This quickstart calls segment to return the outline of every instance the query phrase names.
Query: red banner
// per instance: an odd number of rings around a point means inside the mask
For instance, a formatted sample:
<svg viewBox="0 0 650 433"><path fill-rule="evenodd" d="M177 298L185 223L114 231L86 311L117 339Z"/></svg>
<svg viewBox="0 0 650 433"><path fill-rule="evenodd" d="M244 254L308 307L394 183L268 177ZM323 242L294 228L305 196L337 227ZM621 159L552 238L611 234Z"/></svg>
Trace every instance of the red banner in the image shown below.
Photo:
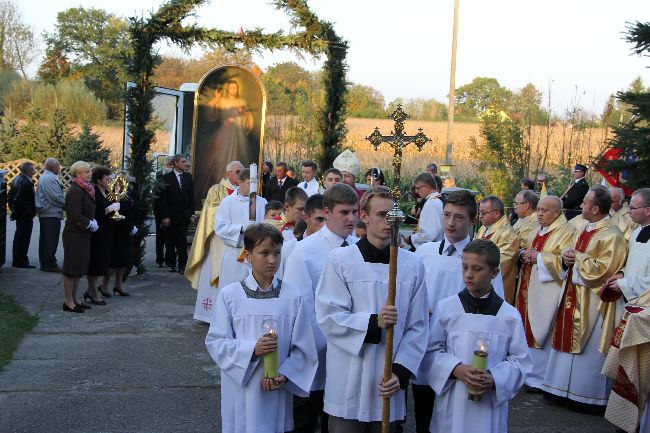
<svg viewBox="0 0 650 433"><path fill-rule="evenodd" d="M613 186L622 188L627 196L630 196L634 190L630 188L620 180L620 172L612 169L607 170L606 168L599 164L596 169L604 178L607 182ZM611 147L606 150L602 156L601 161L611 161L622 160L623 150L618 148Z"/></svg>

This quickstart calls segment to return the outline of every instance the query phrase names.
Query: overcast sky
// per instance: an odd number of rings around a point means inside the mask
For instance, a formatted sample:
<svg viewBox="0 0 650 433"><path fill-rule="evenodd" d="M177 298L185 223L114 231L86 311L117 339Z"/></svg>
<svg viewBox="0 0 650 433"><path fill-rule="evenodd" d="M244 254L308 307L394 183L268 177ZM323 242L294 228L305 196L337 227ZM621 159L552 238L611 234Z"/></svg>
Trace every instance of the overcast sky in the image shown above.
<svg viewBox="0 0 650 433"><path fill-rule="evenodd" d="M650 21L650 0L624 0L617 2L598 0L491 0L460 0L459 27L456 83L458 87L477 76L494 77L504 86L516 91L530 81L547 96L550 82L553 111L561 113L576 101L586 109L600 112L610 94L625 87L638 75L650 86L650 58L631 55L630 45L622 40L627 21ZM387 103L396 98L433 98L445 102L448 95L453 14L453 0L312 0L308 3L320 18L335 23L335 31L349 42L349 81L374 87L383 94ZM199 24L228 30L263 28L270 32L279 29L289 30L288 18L263 0L240 0L229 2L213 0L197 10ZM80 5L104 9L120 16L146 15L161 4L160 0L40 0L17 0L23 19L39 33L53 30L57 12ZM255 61L264 68L283 61L296 61L311 71L320 68L323 59L309 59L301 62L288 52L265 53L255 56ZM162 47L161 52L174 52L173 48ZM45 50L41 39L41 54Z"/></svg>

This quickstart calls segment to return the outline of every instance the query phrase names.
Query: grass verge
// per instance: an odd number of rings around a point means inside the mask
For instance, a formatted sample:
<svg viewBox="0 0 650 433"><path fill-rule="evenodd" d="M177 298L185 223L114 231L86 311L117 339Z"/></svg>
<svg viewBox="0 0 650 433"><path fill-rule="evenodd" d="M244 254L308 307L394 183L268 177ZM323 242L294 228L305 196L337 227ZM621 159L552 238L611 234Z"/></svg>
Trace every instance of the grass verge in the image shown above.
<svg viewBox="0 0 650 433"><path fill-rule="evenodd" d="M14 297L0 292L0 370L12 360L12 355L18 346L23 336L34 328L38 321L37 317L29 314L25 309L16 302Z"/></svg>

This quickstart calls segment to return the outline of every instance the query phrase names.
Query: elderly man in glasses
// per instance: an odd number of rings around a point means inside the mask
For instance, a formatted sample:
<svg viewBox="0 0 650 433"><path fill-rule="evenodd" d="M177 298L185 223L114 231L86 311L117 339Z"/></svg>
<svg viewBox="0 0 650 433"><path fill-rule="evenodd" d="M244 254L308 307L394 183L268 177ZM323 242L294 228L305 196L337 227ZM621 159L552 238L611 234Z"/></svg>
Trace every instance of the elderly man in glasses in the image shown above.
<svg viewBox="0 0 650 433"><path fill-rule="evenodd" d="M221 267L224 245L215 234L214 225L216 212L222 200L233 193L239 184L239 174L245 168L240 161L231 161L226 168L226 177L210 188L204 201L200 217L189 255L185 271L185 276L191 283L193 288L198 290L194 316L195 319L210 323L212 312L213 298L216 298L219 273Z"/></svg>
<svg viewBox="0 0 650 433"><path fill-rule="evenodd" d="M521 243L520 247L523 249L529 245L527 239L530 232L539 226L537 219L537 215L536 211L539 197L534 191L528 190L521 190L515 197L513 204L514 210L518 217L517 221L512 226L519 238Z"/></svg>
<svg viewBox="0 0 650 433"><path fill-rule="evenodd" d="M482 225L478 231L477 238L483 238L491 241L499 247L500 253L500 265L504 291L504 298L508 303L513 304L514 300L516 267L519 250L520 242L519 238L511 226L505 213L505 209L503 201L497 196L490 195L483 198L480 203L479 208L479 218Z"/></svg>

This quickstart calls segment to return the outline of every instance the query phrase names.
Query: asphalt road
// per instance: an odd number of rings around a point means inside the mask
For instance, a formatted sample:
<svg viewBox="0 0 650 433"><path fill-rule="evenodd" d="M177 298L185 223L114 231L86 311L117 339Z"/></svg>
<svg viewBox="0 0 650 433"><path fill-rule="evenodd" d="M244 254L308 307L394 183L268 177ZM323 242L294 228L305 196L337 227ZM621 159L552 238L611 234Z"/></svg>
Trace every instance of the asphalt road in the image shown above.
<svg viewBox="0 0 650 433"><path fill-rule="evenodd" d="M63 292L61 275L31 270L11 268L11 242L15 225L8 222L7 264L0 268L0 289L15 296L27 310L40 316L39 324L22 342L12 361L0 374L0 433L191 433L220 432L219 411L219 371L202 344L208 327L192 320L195 293L183 277L155 267L152 237L147 258L148 273L129 278L125 289L133 295L128 298L110 298L107 306L95 306L83 315L61 312ZM539 396L521 393L510 405L509 432L614 433L614 428L601 417L576 414L560 407L548 405ZM38 225L36 221L30 251L31 263L38 265ZM410 413L403 431L414 432L413 417ZM87 285L82 280L81 292Z"/></svg>

